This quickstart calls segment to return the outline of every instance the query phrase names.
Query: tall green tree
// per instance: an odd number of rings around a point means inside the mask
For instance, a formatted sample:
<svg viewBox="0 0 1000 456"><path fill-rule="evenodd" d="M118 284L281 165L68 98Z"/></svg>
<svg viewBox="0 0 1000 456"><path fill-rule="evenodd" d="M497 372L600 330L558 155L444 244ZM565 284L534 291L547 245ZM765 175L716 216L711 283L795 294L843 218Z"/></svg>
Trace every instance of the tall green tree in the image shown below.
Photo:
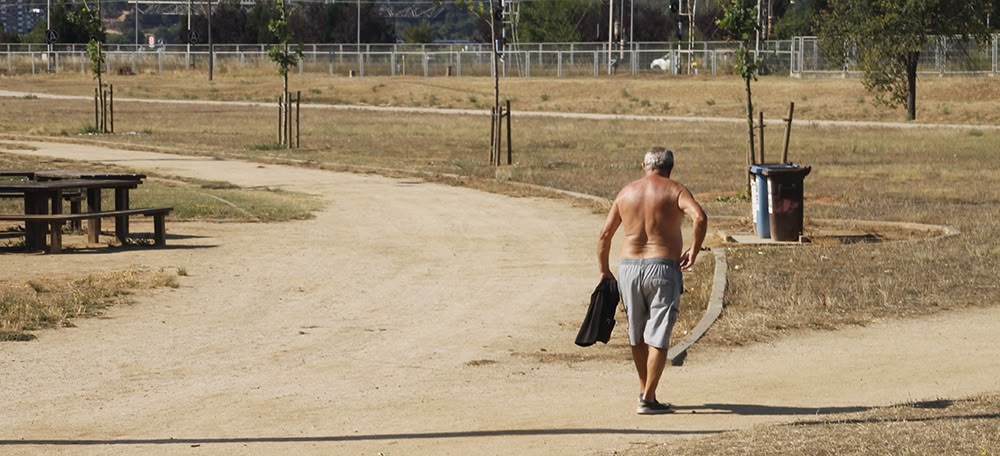
<svg viewBox="0 0 1000 456"><path fill-rule="evenodd" d="M790 39L795 36L817 36L823 12L828 9L828 0L799 0L794 3L784 5L777 17L774 26L774 37L780 39Z"/></svg>
<svg viewBox="0 0 1000 456"><path fill-rule="evenodd" d="M106 39L106 34L102 24L96 13L96 4L92 6L85 1L74 5L67 0L53 1L52 9L50 13L51 29L57 32L61 43L87 43L93 38L103 43ZM45 43L46 24L45 20L39 20L31 31L23 36L21 41L35 43Z"/></svg>
<svg viewBox="0 0 1000 456"><path fill-rule="evenodd" d="M402 39L407 43L430 43L434 41L434 30L430 24L425 18L417 24L404 28L400 34Z"/></svg>
<svg viewBox="0 0 1000 456"><path fill-rule="evenodd" d="M10 33L6 32L2 24L0 24L0 43L20 43L20 36L16 33Z"/></svg>
<svg viewBox="0 0 1000 456"><path fill-rule="evenodd" d="M525 2L520 5L519 39L526 42L578 42L582 37L579 29L580 21L584 16L586 12L596 11L600 5L600 0L538 0L531 2Z"/></svg>
<svg viewBox="0 0 1000 456"><path fill-rule="evenodd" d="M993 9L992 0L839 0L831 2L831 9L824 14L820 35L821 43L826 53L842 63L848 59L850 48L857 47L857 64L863 73L862 81L865 87L876 96L876 100L891 107L905 105L908 120L916 119L917 68L923 48L942 37L960 37L984 42L988 40L987 13Z"/></svg>

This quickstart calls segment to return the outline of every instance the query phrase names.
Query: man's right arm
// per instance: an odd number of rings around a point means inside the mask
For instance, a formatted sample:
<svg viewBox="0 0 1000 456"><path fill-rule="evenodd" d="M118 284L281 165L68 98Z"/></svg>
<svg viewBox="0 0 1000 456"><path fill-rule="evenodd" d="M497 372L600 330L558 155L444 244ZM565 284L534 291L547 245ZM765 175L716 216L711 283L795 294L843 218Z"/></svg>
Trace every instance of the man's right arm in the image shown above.
<svg viewBox="0 0 1000 456"><path fill-rule="evenodd" d="M602 279L614 277L610 269L610 262L609 258L611 245L614 235L622 221L618 208L617 198L610 209L604 225L600 233L598 243L598 259L601 277Z"/></svg>

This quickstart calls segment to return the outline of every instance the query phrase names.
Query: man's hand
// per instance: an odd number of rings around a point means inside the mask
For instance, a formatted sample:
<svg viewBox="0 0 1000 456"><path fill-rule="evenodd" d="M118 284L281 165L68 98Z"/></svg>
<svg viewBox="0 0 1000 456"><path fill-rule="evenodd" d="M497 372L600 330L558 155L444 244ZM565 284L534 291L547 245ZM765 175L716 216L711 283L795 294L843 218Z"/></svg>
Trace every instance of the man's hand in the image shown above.
<svg viewBox="0 0 1000 456"><path fill-rule="evenodd" d="M602 280L602 281L606 279L615 280L615 278L613 274L609 271L602 271L601 274L600 280Z"/></svg>
<svg viewBox="0 0 1000 456"><path fill-rule="evenodd" d="M687 270L691 268L695 263L697 252L692 256L690 248L681 255L680 260L679 266L681 270Z"/></svg>

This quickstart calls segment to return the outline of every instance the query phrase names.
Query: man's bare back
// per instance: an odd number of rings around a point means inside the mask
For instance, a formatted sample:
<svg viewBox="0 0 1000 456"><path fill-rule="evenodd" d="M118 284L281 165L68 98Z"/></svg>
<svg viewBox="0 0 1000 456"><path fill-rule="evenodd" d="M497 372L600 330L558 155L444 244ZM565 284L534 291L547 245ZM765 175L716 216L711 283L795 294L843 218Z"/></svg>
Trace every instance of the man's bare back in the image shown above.
<svg viewBox="0 0 1000 456"><path fill-rule="evenodd" d="M613 204L600 237L598 252L602 276L611 276L608 260L611 238L621 225L625 236L620 253L622 258L665 258L677 261L683 270L693 265L707 231L707 217L688 189L679 183L669 178L669 170L646 169L644 177L628 184L620 191ZM694 237L688 251L684 250L681 229L685 213L691 218L694 225Z"/></svg>
<svg viewBox="0 0 1000 456"><path fill-rule="evenodd" d="M679 261L683 247L681 224L684 214L678 205L678 199L686 189L675 181L657 174L652 174L629 184L621 190L615 201L622 222L621 227L625 236L620 253L622 258L666 258Z"/></svg>

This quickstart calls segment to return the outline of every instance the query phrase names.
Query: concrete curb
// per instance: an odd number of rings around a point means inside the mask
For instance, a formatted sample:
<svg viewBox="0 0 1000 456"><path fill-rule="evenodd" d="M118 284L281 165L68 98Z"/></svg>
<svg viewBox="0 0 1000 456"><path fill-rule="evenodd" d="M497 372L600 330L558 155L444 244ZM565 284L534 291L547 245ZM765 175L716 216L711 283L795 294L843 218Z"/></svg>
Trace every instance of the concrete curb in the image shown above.
<svg viewBox="0 0 1000 456"><path fill-rule="evenodd" d="M712 249L715 257L715 267L712 287L706 311L701 320L682 342L669 349L667 356L673 366L681 366L686 358L688 349L701 338L721 315L724 305L724 297L727 284L727 262L724 248Z"/></svg>

